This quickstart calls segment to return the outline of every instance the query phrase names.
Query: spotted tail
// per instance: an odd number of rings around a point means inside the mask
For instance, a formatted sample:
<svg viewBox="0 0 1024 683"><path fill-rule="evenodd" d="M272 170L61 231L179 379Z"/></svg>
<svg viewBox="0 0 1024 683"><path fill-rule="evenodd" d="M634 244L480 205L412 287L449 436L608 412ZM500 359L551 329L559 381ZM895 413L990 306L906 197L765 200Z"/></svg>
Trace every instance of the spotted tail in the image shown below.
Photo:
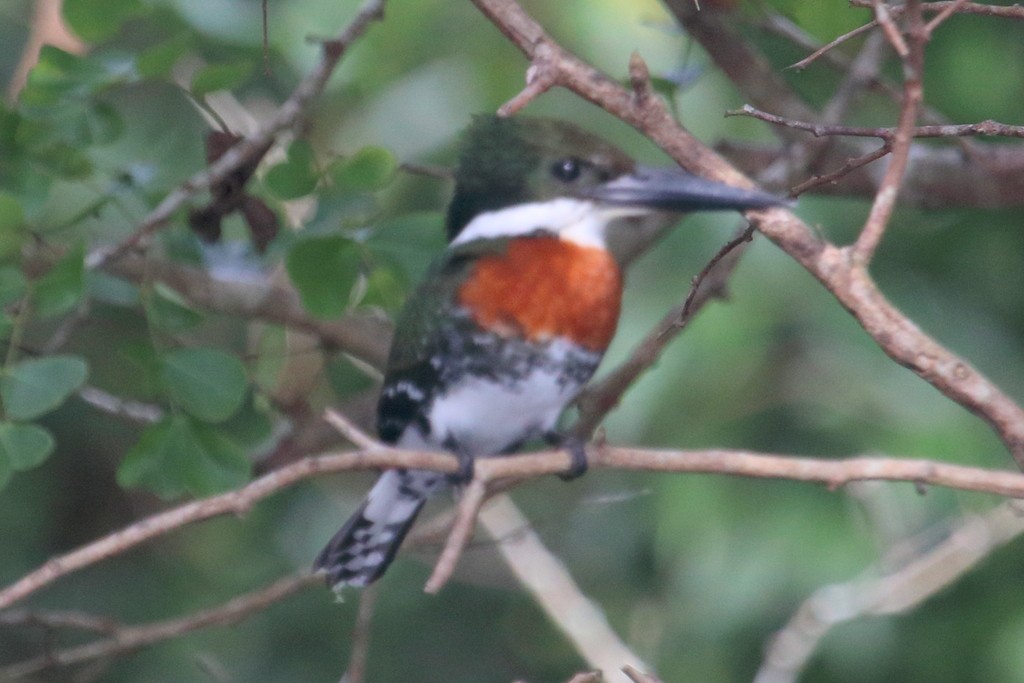
<svg viewBox="0 0 1024 683"><path fill-rule="evenodd" d="M417 470L390 470L381 475L364 502L328 543L315 560L314 571L325 572L328 584L336 591L346 586L363 587L379 578L390 564L403 540L429 496L446 485L447 477L439 473Z"/></svg>

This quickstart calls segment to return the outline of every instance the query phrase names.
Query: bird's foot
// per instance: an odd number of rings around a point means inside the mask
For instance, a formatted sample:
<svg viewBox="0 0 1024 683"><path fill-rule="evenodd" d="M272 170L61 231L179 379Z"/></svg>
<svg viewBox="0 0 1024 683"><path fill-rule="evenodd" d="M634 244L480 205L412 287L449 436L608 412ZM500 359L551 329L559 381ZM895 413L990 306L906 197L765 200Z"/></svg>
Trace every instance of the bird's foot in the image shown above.
<svg viewBox="0 0 1024 683"><path fill-rule="evenodd" d="M553 446L567 450L571 457L571 463L568 470L557 475L564 481L570 481L583 475L588 470L588 464L585 441L577 436L570 434L564 434L552 431L544 435L544 440Z"/></svg>
<svg viewBox="0 0 1024 683"><path fill-rule="evenodd" d="M462 450L458 450L453 453L458 460L458 469L451 476L452 483L458 486L469 484L473 479L475 475L475 458Z"/></svg>

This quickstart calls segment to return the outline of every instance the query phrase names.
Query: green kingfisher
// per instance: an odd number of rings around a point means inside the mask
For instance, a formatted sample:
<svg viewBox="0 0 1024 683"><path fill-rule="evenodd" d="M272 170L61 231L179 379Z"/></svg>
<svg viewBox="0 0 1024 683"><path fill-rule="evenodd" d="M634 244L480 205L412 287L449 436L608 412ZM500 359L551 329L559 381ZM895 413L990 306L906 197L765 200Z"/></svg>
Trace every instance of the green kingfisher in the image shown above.
<svg viewBox="0 0 1024 683"><path fill-rule="evenodd" d="M543 118L478 116L465 134L447 218L448 246L398 316L378 407L379 439L400 448L449 451L462 463L458 475L397 468L383 472L363 503L317 557L315 565L334 589L365 586L383 575L428 497L471 476L473 458L511 453L528 441L540 438L571 451L573 465L564 478L581 475L587 464L582 442L558 434L557 420L595 371L616 330L624 278L606 240L609 225L618 219L658 212L764 208L787 203L776 196L706 180L682 170L645 168L610 143L569 123Z"/></svg>

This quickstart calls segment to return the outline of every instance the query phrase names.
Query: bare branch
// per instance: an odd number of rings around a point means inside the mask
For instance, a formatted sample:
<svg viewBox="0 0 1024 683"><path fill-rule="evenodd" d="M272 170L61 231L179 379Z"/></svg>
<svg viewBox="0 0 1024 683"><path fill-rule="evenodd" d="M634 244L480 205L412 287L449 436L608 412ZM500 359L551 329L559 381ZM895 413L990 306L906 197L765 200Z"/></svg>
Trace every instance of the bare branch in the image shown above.
<svg viewBox="0 0 1024 683"><path fill-rule="evenodd" d="M749 116L772 124L809 132L816 137L833 136L873 137L891 141L896 135L898 129L890 127L862 127L797 121L765 112L745 104L741 109L725 111L725 116ZM1024 126L1004 124L989 119L978 123L916 126L910 129L911 137L922 138L981 136L998 136L1018 138L1024 138Z"/></svg>
<svg viewBox="0 0 1024 683"><path fill-rule="evenodd" d="M898 26L895 23L891 15L886 0L873 0L872 7L875 13L875 21L882 29L891 45L899 56L905 60L909 54L909 49Z"/></svg>
<svg viewBox="0 0 1024 683"><path fill-rule="evenodd" d="M359 607L351 638L351 652L348 665L340 683L363 683L366 679L366 667L368 659L370 638L370 629L379 589L379 584L374 584L364 588L360 593L359 600Z"/></svg>
<svg viewBox="0 0 1024 683"><path fill-rule="evenodd" d="M803 458L721 449L695 451L634 449L603 446L590 449L587 456L591 467L652 471L725 474L759 478L787 479L824 484L834 490L852 481L871 480L903 481L1024 498L1024 475L1012 472L969 467L924 460L903 460L875 457L859 457L846 460ZM258 501L304 480L331 472L402 467L455 473L459 466L457 458L448 454L382 448L305 458L266 475L237 490L186 503L154 515L51 560L0 591L0 609L4 609L65 576L185 526L222 515L245 513ZM570 455L560 450L478 460L475 467L476 479L486 483L505 478L523 478L562 473L570 466Z"/></svg>
<svg viewBox="0 0 1024 683"><path fill-rule="evenodd" d="M0 668L0 680L13 681L43 671L55 668L62 668L95 660L125 654L155 643L176 638L199 629L234 624L319 581L319 577L304 573L282 579L258 590L237 597L220 606L200 611L186 617L127 627L119 627L107 638L100 639L86 644L47 654L31 660Z"/></svg>
<svg viewBox="0 0 1024 683"><path fill-rule="evenodd" d="M683 303L668 312L656 326L639 342L625 361L598 381L592 382L584 391L578 400L579 418L572 428L573 433L582 438L589 438L606 415L617 405L623 395L640 375L654 365L663 350L686 326L692 318L711 299L722 296L729 278L737 265L742 251L743 243L749 241L749 228L745 228L716 254L695 278Z"/></svg>
<svg viewBox="0 0 1024 683"><path fill-rule="evenodd" d="M614 632L601 609L581 591L559 558L547 549L519 510L507 496L499 496L482 512L481 521L491 537L498 541L498 548L506 562L521 583L557 627L566 635L589 666L607 672L619 670L624 665L650 669Z"/></svg>
<svg viewBox="0 0 1024 683"><path fill-rule="evenodd" d="M698 41L747 101L764 110L774 111L791 118L808 120L814 118L814 112L778 72L776 68L764 53L742 33L735 16L727 12L701 11L695 7L692 0L665 0L665 4L679 22L688 36ZM784 139L790 140L794 137L780 133Z"/></svg>
<svg viewBox="0 0 1024 683"><path fill-rule="evenodd" d="M588 671L586 672L581 672L574 675L567 683L600 683L604 680L600 671Z"/></svg>
<svg viewBox="0 0 1024 683"><path fill-rule="evenodd" d="M826 242L790 212L780 209L746 212L756 227L814 275L848 310L893 360L911 369L947 396L981 417L993 427L1020 465L1024 468L1024 411L993 383L962 359L930 338L885 299L863 268L864 257L874 249L866 237L854 260L850 250L840 249ZM686 168L727 183L748 187L750 183L725 161L677 125L660 98L649 98L641 108L632 93L554 43L538 24L512 0L472 0L531 60L543 43L558 70L555 81L637 128ZM693 11L687 3L677 0L668 4L683 21L692 21ZM874 225L884 225L882 210L888 205L892 191L885 192ZM905 108L901 130L908 131L916 107ZM870 241L880 236L873 228Z"/></svg>
<svg viewBox="0 0 1024 683"><path fill-rule="evenodd" d="M385 448L383 444L365 432L340 412L332 409L327 409L324 415L325 420L339 432L344 437L355 446L362 449L370 449Z"/></svg>
<svg viewBox="0 0 1024 683"><path fill-rule="evenodd" d="M812 52L809 56L789 66L788 68L797 71L801 71L818 59L842 43L847 41L871 30L878 26L877 19L872 21L842 35L836 38Z"/></svg>
<svg viewBox="0 0 1024 683"><path fill-rule="evenodd" d="M627 665L622 668L622 670L633 683L661 683L661 680L655 677L637 670L631 666Z"/></svg>
<svg viewBox="0 0 1024 683"><path fill-rule="evenodd" d="M798 196L816 187L836 182L853 171L889 154L891 147L887 142L877 149L854 159L850 159L841 167L832 172L822 175L816 175L790 189L791 196Z"/></svg>
<svg viewBox="0 0 1024 683"><path fill-rule="evenodd" d="M486 480L474 478L464 490L459 505L457 515L442 552L435 565L434 569L425 586L424 591L430 594L437 594L451 577L466 546L472 537L478 516L487 496Z"/></svg>
<svg viewBox="0 0 1024 683"><path fill-rule="evenodd" d="M877 248L890 221L907 167L918 113L923 100L924 47L929 38L924 26L920 0L907 0L906 5L909 28L908 33L909 42L905 44L901 34L889 18L886 4L880 0L875 3L876 16L894 47L903 60L904 82L904 93L895 134L891 139L890 160L866 221L852 251L852 262L859 267L867 267Z"/></svg>
<svg viewBox="0 0 1024 683"><path fill-rule="evenodd" d="M966 0L955 0L939 11L937 15L930 20L924 27L925 33L930 36L933 31L946 20L954 14L962 10L968 3Z"/></svg>
<svg viewBox="0 0 1024 683"><path fill-rule="evenodd" d="M951 584L970 571L994 550L1024 533L1024 520L1019 501L1007 501L985 515L967 518L941 543L919 554L894 571L877 566L865 572L863 576L846 583L825 586L815 591L799 608L787 624L771 641L754 683L794 683L822 638L836 625L865 616L906 612Z"/></svg>
<svg viewBox="0 0 1024 683"><path fill-rule="evenodd" d="M1024 6L1016 4L1010 6L992 5L977 3L962 3L958 0L943 0L939 1L922 3L922 8L925 13L946 12L950 6L957 5L955 12L1012 19L1024 19ZM849 0L849 4L854 7L865 8L872 8L874 0ZM890 15L898 18L905 10L905 6L895 5L888 8Z"/></svg>
<svg viewBox="0 0 1024 683"><path fill-rule="evenodd" d="M164 414L163 409L156 405L127 399L115 395L91 385L87 385L78 390L78 397L91 406L106 413L144 424L151 424L160 421Z"/></svg>
<svg viewBox="0 0 1024 683"><path fill-rule="evenodd" d="M122 623L108 617L78 612L63 610L29 610L10 610L0 614L0 626L7 627L13 627L36 626L51 630L62 629L73 629L108 634L114 633L123 627Z"/></svg>

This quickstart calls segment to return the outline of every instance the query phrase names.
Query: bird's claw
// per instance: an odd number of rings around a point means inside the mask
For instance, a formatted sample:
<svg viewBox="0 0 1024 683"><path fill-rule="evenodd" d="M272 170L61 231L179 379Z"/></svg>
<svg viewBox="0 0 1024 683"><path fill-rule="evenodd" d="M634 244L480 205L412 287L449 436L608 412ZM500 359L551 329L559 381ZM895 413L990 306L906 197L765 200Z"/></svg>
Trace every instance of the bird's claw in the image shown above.
<svg viewBox="0 0 1024 683"><path fill-rule="evenodd" d="M571 458L570 467L564 472L557 475L564 481L571 481L585 474L588 468L588 462L586 453L585 442L577 436L552 432L545 435L545 439L549 444L568 451Z"/></svg>

